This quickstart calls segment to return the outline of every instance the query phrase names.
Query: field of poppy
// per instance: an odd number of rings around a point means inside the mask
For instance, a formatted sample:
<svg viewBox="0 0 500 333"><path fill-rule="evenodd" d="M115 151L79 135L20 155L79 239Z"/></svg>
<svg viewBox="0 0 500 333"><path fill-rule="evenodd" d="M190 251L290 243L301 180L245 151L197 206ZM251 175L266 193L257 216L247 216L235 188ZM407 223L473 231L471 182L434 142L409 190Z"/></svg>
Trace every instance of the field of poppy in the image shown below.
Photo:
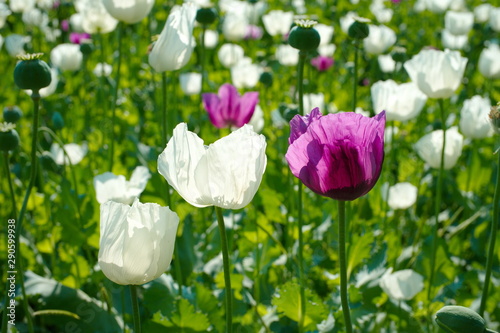
<svg viewBox="0 0 500 333"><path fill-rule="evenodd" d="M251 0L196 1L114 0L0 0L0 58L2 65L0 140L0 192L1 332L226 332L493 333L500 330L500 246L497 241L500 212L500 45L500 4L482 0Z"/></svg>

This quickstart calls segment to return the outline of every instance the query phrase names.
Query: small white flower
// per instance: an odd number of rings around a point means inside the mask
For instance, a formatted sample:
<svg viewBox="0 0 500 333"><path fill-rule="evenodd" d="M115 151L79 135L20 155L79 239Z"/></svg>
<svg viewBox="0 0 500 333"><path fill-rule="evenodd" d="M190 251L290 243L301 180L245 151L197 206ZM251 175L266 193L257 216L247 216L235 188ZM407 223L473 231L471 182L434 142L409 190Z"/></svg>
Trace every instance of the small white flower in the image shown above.
<svg viewBox="0 0 500 333"><path fill-rule="evenodd" d="M423 281L423 277L421 275L410 269L403 270L392 273L392 267L381 277L379 284L380 286L389 297L395 300L408 300L412 299L415 295L422 291L424 287Z"/></svg>
<svg viewBox="0 0 500 333"><path fill-rule="evenodd" d="M83 59L83 55L80 49L80 45L76 44L64 43L56 46L51 52L50 58L53 65L58 68L64 71L75 71L80 69Z"/></svg>
<svg viewBox="0 0 500 333"><path fill-rule="evenodd" d="M489 98L484 98L478 95L476 95L469 99L465 100L460 115L460 131L467 137L477 139L485 138L492 135L493 133L488 116L491 108L491 104Z"/></svg>
<svg viewBox="0 0 500 333"><path fill-rule="evenodd" d="M86 142L81 145L74 143L64 144L64 149L67 153L72 165L75 165L81 162L81 161L85 156L88 150ZM50 150L50 154L52 157L56 164L60 165L69 164L68 159L64 153L63 149L56 143L53 143Z"/></svg>
<svg viewBox="0 0 500 333"><path fill-rule="evenodd" d="M260 76L263 70L259 65L251 63L251 58L243 58L236 65L231 68L231 76L232 82L235 87L239 89L248 88L253 88L259 81Z"/></svg>
<svg viewBox="0 0 500 333"><path fill-rule="evenodd" d="M180 74L179 79L181 88L186 95L195 95L200 93L201 91L202 79L202 74L193 72L191 73L184 73Z"/></svg>
<svg viewBox="0 0 500 333"><path fill-rule="evenodd" d="M382 191L382 196L384 200L388 202L388 206L393 210L400 209L406 209L414 205L417 199L417 187L407 182L401 182L389 187L388 193L387 192L387 187L388 183L384 184ZM388 198L387 199L386 194L388 194Z"/></svg>
<svg viewBox="0 0 500 333"><path fill-rule="evenodd" d="M93 70L94 75L98 77L99 77L103 76L108 77L111 75L112 71L112 67L110 64L104 63L97 63L94 69Z"/></svg>
<svg viewBox="0 0 500 333"><path fill-rule="evenodd" d="M454 35L459 35L459 36L468 34L472 28L474 21L474 16L472 12L463 12L447 11L445 15L445 29L449 32Z"/></svg>
<svg viewBox="0 0 500 333"><path fill-rule="evenodd" d="M433 168L440 168L442 147L443 143L443 130L436 130L421 138L415 145L415 149L420 157ZM458 131L456 126L446 130L446 144L444 158L444 169L448 170L454 167L462 153L463 141L463 136Z"/></svg>
<svg viewBox="0 0 500 333"><path fill-rule="evenodd" d="M282 44L277 47L276 52L276 57L279 63L284 66L296 66L298 62L299 58L299 50L294 48L291 46L287 44Z"/></svg>
<svg viewBox="0 0 500 333"><path fill-rule="evenodd" d="M456 35L451 33L446 29L442 31L442 36L441 34L443 47L454 50L463 50L467 44L468 40L468 36L466 35Z"/></svg>
<svg viewBox="0 0 500 333"><path fill-rule="evenodd" d="M383 53L393 46L396 41L396 35L394 31L388 27L383 25L377 26L373 25L369 25L369 33L368 37L363 40L364 47L367 52L371 54L379 54Z"/></svg>
<svg viewBox="0 0 500 333"><path fill-rule="evenodd" d="M136 23L140 21L148 15L152 8L155 2L154 0L129 0L125 1L121 0L102 0L102 2L108 12L112 16L116 19L130 24Z"/></svg>
<svg viewBox="0 0 500 333"><path fill-rule="evenodd" d="M483 49L481 52L478 63L478 69L481 74L485 77L489 79L500 79L500 47L496 44L489 44L489 46Z"/></svg>
<svg viewBox="0 0 500 333"><path fill-rule="evenodd" d="M281 10L272 10L267 14L263 15L262 18L263 23L266 30L271 36L282 35L286 35L290 30L292 23L293 25L293 20L294 16L293 12L285 12Z"/></svg>
<svg viewBox="0 0 500 333"><path fill-rule="evenodd" d="M218 57L220 62L223 66L227 68L231 68L243 59L244 55L244 51L241 46L236 44L227 43L222 45L218 52Z"/></svg>

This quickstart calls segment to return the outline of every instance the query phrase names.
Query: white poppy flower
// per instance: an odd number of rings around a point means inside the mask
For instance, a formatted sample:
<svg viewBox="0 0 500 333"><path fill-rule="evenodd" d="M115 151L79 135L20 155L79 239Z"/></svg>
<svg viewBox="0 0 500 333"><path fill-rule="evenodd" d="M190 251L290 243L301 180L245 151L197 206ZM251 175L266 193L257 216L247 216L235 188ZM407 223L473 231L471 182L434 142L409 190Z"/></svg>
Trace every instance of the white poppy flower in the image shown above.
<svg viewBox="0 0 500 333"><path fill-rule="evenodd" d="M100 239L98 259L98 263L106 277L117 284L126 285L140 285L153 280L162 275L168 268L172 259L179 218L177 214L171 211L168 207L164 207L151 203L143 204L136 200L131 206L111 201L102 204L100 210Z"/></svg>
<svg viewBox="0 0 500 333"><path fill-rule="evenodd" d="M128 205L133 203L136 198L143 192L151 175L147 167L141 166L137 166L128 182L123 175L116 175L110 172L106 172L102 174L95 176L93 181L96 194L96 198L99 203L102 204L110 200L117 202L123 203Z"/></svg>
<svg viewBox="0 0 500 333"><path fill-rule="evenodd" d="M158 159L158 171L167 181L187 202L197 207L215 206L228 209L237 209L245 207L253 198L261 182L267 161L265 153L266 144L264 136L256 134L250 125L246 125L208 146L204 145L203 141L195 133L188 131L186 123L180 123L174 130L173 135L166 147Z"/></svg>
<svg viewBox="0 0 500 333"><path fill-rule="evenodd" d="M190 58L195 45L193 35L194 24L197 10L196 6L191 3L185 3L180 7L178 6L173 8L160 35L159 39L155 42L149 56L149 64L153 67L156 72L160 72L177 70L186 65Z"/></svg>
<svg viewBox="0 0 500 333"><path fill-rule="evenodd" d="M401 182L389 187L388 193L387 190L388 183L385 183L382 189L382 196L384 200L388 202L388 206L393 210L400 209L406 209L414 205L417 199L417 187L407 182ZM388 200L386 196L388 194L388 198Z"/></svg>
<svg viewBox="0 0 500 333"><path fill-rule="evenodd" d="M490 12L493 7L490 3L484 3L479 5L474 8L474 17L476 22L479 23L484 23L488 21L490 16Z"/></svg>
<svg viewBox="0 0 500 333"><path fill-rule="evenodd" d="M424 0L425 2L425 8L429 10L434 13L442 13L446 11L450 6L452 2L452 0Z"/></svg>
<svg viewBox="0 0 500 333"><path fill-rule="evenodd" d="M492 43L482 50L479 58L478 65L478 69L481 74L485 77L489 79L500 79L500 49L499 45Z"/></svg>
<svg viewBox="0 0 500 333"><path fill-rule="evenodd" d="M235 65L241 60L242 60L244 56L244 52L243 48L239 45L230 43L227 43L222 45L218 52L218 57L220 62L224 67L229 68Z"/></svg>
<svg viewBox="0 0 500 333"><path fill-rule="evenodd" d="M214 49L217 45L219 39L219 35L217 31L208 29L205 32L204 38L205 46L206 49Z"/></svg>
<svg viewBox="0 0 500 333"><path fill-rule="evenodd" d="M258 105L256 105L253 115L248 124L252 126L255 132L260 133L264 127L264 114L262 108Z"/></svg>
<svg viewBox="0 0 500 333"><path fill-rule="evenodd" d="M179 79L181 88L186 95L195 95L201 93L202 77L201 73L197 73L193 72L190 73L184 73L180 74Z"/></svg>
<svg viewBox="0 0 500 333"><path fill-rule="evenodd" d="M263 70L259 65L252 63L250 58L245 57L239 61L236 65L231 68L231 77L233 85L238 89L251 88L255 87L258 82L259 82L260 76Z"/></svg>
<svg viewBox="0 0 500 333"><path fill-rule="evenodd" d="M369 25L369 33L368 37L363 40L363 44L366 51L371 54L379 54L383 53L393 46L396 41L396 35L394 31L388 27L383 25L378 26L374 25Z"/></svg>
<svg viewBox="0 0 500 333"><path fill-rule="evenodd" d="M155 2L154 0L129 0L125 1L121 0L101 0L104 6L111 16L120 21L131 24L136 23L140 21L148 15L152 8Z"/></svg>
<svg viewBox="0 0 500 333"><path fill-rule="evenodd" d="M428 164L433 168L440 168L442 147L443 143L443 130L436 130L422 137L414 146L419 156ZM452 127L446 131L446 142L444 158L444 169L447 170L453 168L457 162L462 152L463 144L463 136L458 131L457 127Z"/></svg>
<svg viewBox="0 0 500 333"><path fill-rule="evenodd" d="M97 33L104 34L114 31L118 23L118 21L109 14L105 8L101 0L81 0L75 3L75 7L81 15L81 21L82 29L89 34L93 34Z"/></svg>
<svg viewBox="0 0 500 333"><path fill-rule="evenodd" d="M386 81L377 81L371 88L371 94L374 112L377 114L385 110L387 121L397 120L398 121L407 121L413 119L419 115L427 100L427 96L419 90L415 83L411 82L398 85L397 83L392 80L388 80Z"/></svg>
<svg viewBox="0 0 500 333"><path fill-rule="evenodd" d="M314 26L314 29L316 29L320 36L320 46L328 45L331 41L334 33L334 27L332 26L319 23Z"/></svg>
<svg viewBox="0 0 500 333"><path fill-rule="evenodd" d="M10 9L15 13L19 13L31 9L35 7L35 0L11 0L9 1Z"/></svg>
<svg viewBox="0 0 500 333"><path fill-rule="evenodd" d="M56 67L64 71L75 71L80 69L83 59L83 55L80 49L80 45L76 44L64 43L58 45L52 49L50 56L52 64Z"/></svg>
<svg viewBox="0 0 500 333"><path fill-rule="evenodd" d="M467 35L473 27L474 20L474 16L472 12L465 12L447 11L445 15L445 29L454 35Z"/></svg>
<svg viewBox="0 0 500 333"><path fill-rule="evenodd" d="M442 31L441 38L443 46L443 47L454 50L463 50L467 44L468 40L468 36L466 35L455 35L451 33L446 29Z"/></svg>
<svg viewBox="0 0 500 333"><path fill-rule="evenodd" d="M484 98L478 95L476 95L469 99L465 100L460 115L460 131L467 137L477 139L485 138L492 135L493 133L488 116L491 108L491 104L489 98Z"/></svg>
<svg viewBox="0 0 500 333"><path fill-rule="evenodd" d="M5 47L10 56L15 57L26 53L24 49L25 44L31 41L31 37L17 34L10 34L5 37Z"/></svg>
<svg viewBox="0 0 500 333"><path fill-rule="evenodd" d="M240 13L236 13L230 12L232 13L227 13L223 21L222 27L222 31L224 36L226 40L230 41L235 42L243 40L247 33L248 29L247 29L249 24L248 20L245 16Z"/></svg>
<svg viewBox="0 0 500 333"><path fill-rule="evenodd" d="M491 28L496 32L500 32L500 7L495 7L497 8L492 8L490 11L489 23Z"/></svg>
<svg viewBox="0 0 500 333"><path fill-rule="evenodd" d="M451 51L447 49L443 51L433 50L422 50L403 65L413 82L415 82L421 91L431 98L448 98L452 96L460 84L462 79L467 61L467 58L462 57L458 51Z"/></svg>
<svg viewBox="0 0 500 333"><path fill-rule="evenodd" d="M74 143L64 144L64 149L67 153L72 165L75 165L81 162L81 161L85 156L88 150L86 142L81 145ZM57 143L53 143L50 150L50 154L55 162L56 164L60 165L69 164L68 158L65 155L63 150Z"/></svg>
<svg viewBox="0 0 500 333"><path fill-rule="evenodd" d="M108 77L111 75L112 71L112 67L110 64L104 63L97 63L94 69L93 70L94 75L98 77L99 77L103 76Z"/></svg>
<svg viewBox="0 0 500 333"><path fill-rule="evenodd" d="M276 52L276 57L279 63L284 66L295 66L298 64L299 56L299 50L287 44L281 44L277 47Z"/></svg>
<svg viewBox="0 0 500 333"><path fill-rule="evenodd" d="M310 113L313 109L317 107L321 110L324 110L325 102L324 94L322 93L312 93L308 94L304 94L303 99L303 109L304 115L306 115Z"/></svg>
<svg viewBox="0 0 500 333"><path fill-rule="evenodd" d="M281 35L285 35L289 32L292 25L294 16L293 12L285 12L281 10L273 10L268 13L262 16L262 20L265 28L268 33L272 36Z"/></svg>
<svg viewBox="0 0 500 333"><path fill-rule="evenodd" d="M392 267L380 278L379 285L389 297L395 300L410 300L417 294L424 289L423 278L421 275L410 269L403 270L392 273Z"/></svg>

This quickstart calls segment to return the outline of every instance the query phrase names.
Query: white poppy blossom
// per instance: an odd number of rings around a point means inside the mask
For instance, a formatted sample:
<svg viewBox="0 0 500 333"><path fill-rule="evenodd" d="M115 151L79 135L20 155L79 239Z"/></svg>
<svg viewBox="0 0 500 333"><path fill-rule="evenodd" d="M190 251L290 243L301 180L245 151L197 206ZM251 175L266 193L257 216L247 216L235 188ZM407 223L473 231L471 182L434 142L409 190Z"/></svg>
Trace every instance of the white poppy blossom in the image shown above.
<svg viewBox="0 0 500 333"><path fill-rule="evenodd" d="M31 41L31 37L17 34L11 34L6 36L4 41L5 47L10 56L17 57L15 56L21 55L26 53L24 49L25 44Z"/></svg>
<svg viewBox="0 0 500 333"><path fill-rule="evenodd" d="M408 73L412 81L416 83L420 90L426 94L430 98L448 98L452 96L460 84L462 79L467 61L467 58L462 57L458 51L451 51L447 49L443 51L434 50L422 50L415 56L404 64L404 67Z"/></svg>
<svg viewBox="0 0 500 333"><path fill-rule="evenodd" d="M221 64L226 68L230 68L238 63L244 56L244 52L243 48L239 45L230 43L227 43L222 45L218 52L218 57Z"/></svg>
<svg viewBox="0 0 500 333"><path fill-rule="evenodd" d="M469 99L465 100L460 115L460 131L467 137L477 139L485 138L492 135L493 133L488 116L491 108L491 104L489 98L477 95Z"/></svg>
<svg viewBox="0 0 500 333"><path fill-rule="evenodd" d="M240 13L230 12L232 13L227 13L223 21L222 27L222 31L224 36L226 40L230 41L235 42L243 40L247 33L248 29L247 29L249 24L248 20L245 16Z"/></svg>
<svg viewBox="0 0 500 333"><path fill-rule="evenodd" d="M401 182L389 187L388 191L387 193L387 189L388 183L384 184L382 191L382 196L385 201L387 201L389 207L394 210L399 209L406 209L414 205L417 199L417 187L407 182ZM388 193L388 199L386 196Z"/></svg>
<svg viewBox="0 0 500 333"><path fill-rule="evenodd" d="M491 28L496 32L500 32L500 7L495 7L497 8L492 8L490 11L489 23Z"/></svg>
<svg viewBox="0 0 500 333"><path fill-rule="evenodd" d="M429 165L433 168L440 168L442 147L443 143L443 130L436 130L419 139L414 147L420 157ZM463 136L458 131L456 126L446 130L446 142L444 158L444 169L448 170L454 167L462 153L463 143Z"/></svg>
<svg viewBox="0 0 500 333"><path fill-rule="evenodd" d="M482 50L480 56L479 55L478 68L479 72L485 77L491 79L500 79L500 49L499 45L492 43Z"/></svg>
<svg viewBox="0 0 500 333"><path fill-rule="evenodd" d="M104 34L114 31L118 23L118 21L109 14L105 8L101 0L81 0L75 3L75 7L81 15L81 25L84 32L91 34L97 33Z"/></svg>
<svg viewBox="0 0 500 333"><path fill-rule="evenodd" d="M102 204L100 210L100 239L98 259L99 265L106 277L117 284L126 285L140 285L156 279L166 271L171 263L179 219L178 215L167 207L162 207L157 204L151 203L142 204L137 199L131 206L111 201Z"/></svg>
<svg viewBox="0 0 500 333"><path fill-rule="evenodd" d="M202 78L202 74L200 73L190 72L192 73L184 73L180 74L179 79L181 88L183 92L187 95L195 95L200 93L201 92Z"/></svg>
<svg viewBox="0 0 500 333"><path fill-rule="evenodd" d="M373 25L369 25L369 35L363 40L363 44L366 51L371 54L379 54L383 53L393 46L396 41L396 35L394 31L388 27L383 25L377 26Z"/></svg>
<svg viewBox="0 0 500 333"><path fill-rule="evenodd" d="M279 63L284 66L296 66L298 62L299 58L299 50L287 44L282 44L277 47L276 52L276 57Z"/></svg>
<svg viewBox="0 0 500 333"><path fill-rule="evenodd" d="M443 46L443 47L454 50L460 50L464 49L467 44L468 40L468 36L466 35L455 35L450 32L446 29L442 31L441 38Z"/></svg>
<svg viewBox="0 0 500 333"><path fill-rule="evenodd" d="M445 15L445 29L454 35L467 35L473 27L474 19L474 14L471 12L465 12L447 11Z"/></svg>
<svg viewBox="0 0 500 333"><path fill-rule="evenodd" d="M328 45L331 41L334 33L334 27L332 26L319 23L314 26L314 29L316 29L320 36L320 46Z"/></svg>
<svg viewBox="0 0 500 333"><path fill-rule="evenodd" d="M262 20L265 28L268 33L272 36L281 35L286 35L290 30L292 23L293 25L293 20L294 16L293 12L285 12L281 10L273 10L268 13L262 16Z"/></svg>
<svg viewBox="0 0 500 333"><path fill-rule="evenodd" d="M395 81L391 80L385 81L377 81L371 88L371 93L374 110L377 114L385 110L387 121L397 120L398 121L407 121L413 119L419 115L427 100L427 96L421 92L413 82L406 83L398 85Z"/></svg>
<svg viewBox="0 0 500 333"><path fill-rule="evenodd" d="M425 4L425 8L429 10L434 13L438 13L437 14L445 12L450 6L453 0L424 0Z"/></svg>
<svg viewBox="0 0 500 333"><path fill-rule="evenodd" d="M313 109L317 107L321 110L323 110L325 105L325 98L323 93L311 93L307 94L304 94L303 99L303 109L304 115L306 115L310 113Z"/></svg>
<svg viewBox="0 0 500 333"><path fill-rule="evenodd" d="M195 133L188 131L186 123L179 123L174 130L172 137L158 159L158 171L177 192L190 204L197 207L215 206L228 209L237 209L245 207L253 198L261 182L267 161L265 153L266 145L264 136L255 133L250 125L246 125L206 147L203 142Z"/></svg>
<svg viewBox="0 0 500 333"><path fill-rule="evenodd" d="M116 175L110 172L106 172L102 174L95 176L93 181L96 194L96 198L99 203L102 204L110 200L128 205L133 203L136 198L143 192L151 175L147 167L139 166L135 168L129 181L122 175Z"/></svg>
<svg viewBox="0 0 500 333"><path fill-rule="evenodd" d="M208 29L208 30L205 31L204 40L206 50L207 49L214 49L217 45L219 39L219 35L217 31Z"/></svg>
<svg viewBox="0 0 500 333"><path fill-rule="evenodd" d="M128 1L120 0L101 0L104 6L111 16L120 21L131 24L136 23L140 21L148 15L152 8L155 2L154 0L126 0Z"/></svg>
<svg viewBox="0 0 500 333"><path fill-rule="evenodd" d="M393 73L396 68L396 63L393 59L391 55L387 54L389 55L379 55L377 60L381 71L385 73Z"/></svg>
<svg viewBox="0 0 500 333"><path fill-rule="evenodd" d="M26 11L35 7L35 0L10 0L9 2L10 8L13 12L18 13Z"/></svg>
<svg viewBox="0 0 500 333"><path fill-rule="evenodd" d="M50 154L54 160L56 164L60 165L69 164L70 160L72 165L75 165L81 162L81 161L85 156L88 150L87 144L85 143L79 145L75 143L65 144L64 149L68 155L67 158L63 150L57 143L53 143L50 150ZM69 161L67 160L69 156Z"/></svg>
<svg viewBox="0 0 500 333"><path fill-rule="evenodd" d="M193 36L193 31L197 9L195 5L191 3L184 3L181 7L177 6L173 8L160 35L159 39L155 42L149 56L149 64L153 67L155 71L160 72L177 70L186 65L190 58L195 44Z"/></svg>
<svg viewBox="0 0 500 333"><path fill-rule="evenodd" d="M488 3L484 3L479 5L474 8L474 18L477 23L484 23L488 21L490 16L490 10L494 7L490 4Z"/></svg>
<svg viewBox="0 0 500 333"><path fill-rule="evenodd" d="M395 300L410 300L417 294L424 289L423 278L421 275L410 269L403 270L392 273L392 267L380 278L379 285L389 297Z"/></svg>
<svg viewBox="0 0 500 333"><path fill-rule="evenodd" d="M250 58L245 57L239 61L236 65L231 68L231 76L232 82L235 87L239 89L247 88L251 88L255 87L259 80L261 74L263 70L259 65L252 63Z"/></svg>
<svg viewBox="0 0 500 333"><path fill-rule="evenodd" d="M76 44L64 43L58 45L52 49L50 57L53 65L58 68L62 70L75 71L80 69L83 59L83 55L80 49L80 45Z"/></svg>

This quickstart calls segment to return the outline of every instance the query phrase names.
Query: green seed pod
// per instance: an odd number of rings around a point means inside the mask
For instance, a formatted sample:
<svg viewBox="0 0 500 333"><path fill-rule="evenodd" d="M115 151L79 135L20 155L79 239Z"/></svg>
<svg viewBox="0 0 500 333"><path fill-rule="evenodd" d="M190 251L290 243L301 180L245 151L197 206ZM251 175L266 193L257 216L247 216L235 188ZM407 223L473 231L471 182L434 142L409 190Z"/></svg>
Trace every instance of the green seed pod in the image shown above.
<svg viewBox="0 0 500 333"><path fill-rule="evenodd" d="M92 45L91 41L85 40L87 41L83 41L80 45L80 51L81 51L83 55L88 56L93 52L94 48L93 43Z"/></svg>
<svg viewBox="0 0 500 333"><path fill-rule="evenodd" d="M59 130L63 128L65 124L64 120L62 116L58 111L54 112L51 118L53 126L53 127L55 130Z"/></svg>
<svg viewBox="0 0 500 333"><path fill-rule="evenodd" d="M369 20L362 18L357 18L354 23L351 24L348 29L348 33L349 37L356 39L365 39L369 34L369 26L368 24Z"/></svg>
<svg viewBox="0 0 500 333"><path fill-rule="evenodd" d="M267 87L269 87L272 85L273 81L273 76L271 72L264 72L260 75L259 82L261 83Z"/></svg>
<svg viewBox="0 0 500 333"><path fill-rule="evenodd" d="M407 59L408 61L408 55L405 48L397 46L395 47L394 47L392 52L391 53L392 59L396 62L404 63Z"/></svg>
<svg viewBox="0 0 500 333"><path fill-rule="evenodd" d="M14 80L17 86L22 89L30 89L34 91L38 91L42 88L47 87L50 83L52 78L50 68L47 63L39 58L43 55L40 53L36 54L30 54L20 57L21 61L16 66L14 72Z"/></svg>
<svg viewBox="0 0 500 333"><path fill-rule="evenodd" d="M215 9L213 8L199 8L196 14L196 21L204 25L208 25L213 23L216 19L217 17L217 13Z"/></svg>
<svg viewBox="0 0 500 333"><path fill-rule="evenodd" d="M486 324L484 319L479 314L468 308L460 306L445 306L436 313L435 320L439 327L448 333L486 333Z"/></svg>
<svg viewBox="0 0 500 333"><path fill-rule="evenodd" d="M3 120L9 123L16 123L22 116L22 112L18 106L6 106L3 111Z"/></svg>
<svg viewBox="0 0 500 333"><path fill-rule="evenodd" d="M317 30L312 27L317 23L315 21L305 20L300 20L296 22L297 26L293 27L289 34L288 41L291 46L301 51L311 51L317 49L320 43L320 36Z"/></svg>
<svg viewBox="0 0 500 333"><path fill-rule="evenodd" d="M20 139L18 134L15 128L15 124L8 123L0 124L0 150L5 152L10 151L16 149L19 145Z"/></svg>

